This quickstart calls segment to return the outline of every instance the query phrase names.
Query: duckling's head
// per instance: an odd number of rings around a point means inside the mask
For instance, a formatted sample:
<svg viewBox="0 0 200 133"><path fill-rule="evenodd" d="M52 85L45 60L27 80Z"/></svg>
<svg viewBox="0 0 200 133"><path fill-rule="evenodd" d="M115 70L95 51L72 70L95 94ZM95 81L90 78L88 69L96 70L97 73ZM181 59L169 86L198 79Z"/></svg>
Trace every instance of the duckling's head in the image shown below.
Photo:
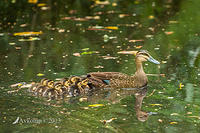
<svg viewBox="0 0 200 133"><path fill-rule="evenodd" d="M47 85L49 88L53 88L54 86L54 81L52 80L48 80L47 83Z"/></svg>
<svg viewBox="0 0 200 133"><path fill-rule="evenodd" d="M63 84L65 87L69 87L70 85L69 80L67 80L63 82Z"/></svg>
<svg viewBox="0 0 200 133"><path fill-rule="evenodd" d="M80 77L74 76L70 78L70 83L74 84L80 81Z"/></svg>
<svg viewBox="0 0 200 133"><path fill-rule="evenodd" d="M62 86L62 84L58 82L59 83L55 83L54 88L56 90L61 90Z"/></svg>
<svg viewBox="0 0 200 133"><path fill-rule="evenodd" d="M135 55L136 55L136 61L142 62L149 61L156 64L160 64L160 62L154 59L148 52L149 51L143 50L138 51Z"/></svg>
<svg viewBox="0 0 200 133"><path fill-rule="evenodd" d="M41 84L46 86L47 84L48 79L47 78L43 78L40 82Z"/></svg>
<svg viewBox="0 0 200 133"><path fill-rule="evenodd" d="M81 84L85 86L88 85L89 80L87 79L85 79L81 81Z"/></svg>

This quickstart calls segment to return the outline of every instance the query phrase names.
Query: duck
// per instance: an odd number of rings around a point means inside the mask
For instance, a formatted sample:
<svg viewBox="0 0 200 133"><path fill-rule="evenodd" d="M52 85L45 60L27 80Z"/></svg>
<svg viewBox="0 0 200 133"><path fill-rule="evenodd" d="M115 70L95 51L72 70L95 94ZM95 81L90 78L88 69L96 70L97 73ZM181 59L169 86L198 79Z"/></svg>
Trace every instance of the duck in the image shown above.
<svg viewBox="0 0 200 133"><path fill-rule="evenodd" d="M134 75L130 75L119 72L92 72L87 74L87 77L92 86L96 88L130 88L143 89L148 84L148 80L147 76L144 71L142 63L147 61L151 62L155 64L160 64L160 62L155 59L150 55L148 51L144 50L139 50L141 51L130 51L125 53L135 55L135 57L136 71Z"/></svg>

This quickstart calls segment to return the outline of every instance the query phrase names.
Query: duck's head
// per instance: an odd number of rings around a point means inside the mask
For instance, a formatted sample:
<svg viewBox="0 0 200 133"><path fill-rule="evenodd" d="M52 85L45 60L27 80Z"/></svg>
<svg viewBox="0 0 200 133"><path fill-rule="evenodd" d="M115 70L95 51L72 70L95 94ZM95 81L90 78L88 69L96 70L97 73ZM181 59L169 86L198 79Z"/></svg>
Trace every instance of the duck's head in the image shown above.
<svg viewBox="0 0 200 133"><path fill-rule="evenodd" d="M59 83L55 83L54 85L54 89L59 91L60 89L61 91L62 85L62 84L58 82Z"/></svg>
<svg viewBox="0 0 200 133"><path fill-rule="evenodd" d="M160 64L160 62L156 60L150 55L148 51L144 50L140 50L138 51L125 51L119 52L117 53L126 54L131 54L136 56L136 61L142 62L149 61L156 64Z"/></svg>
<svg viewBox="0 0 200 133"><path fill-rule="evenodd" d="M148 51L144 50L141 50L136 53L136 58L137 60L142 62L149 61L156 64L160 64L160 62L156 60L150 55Z"/></svg>

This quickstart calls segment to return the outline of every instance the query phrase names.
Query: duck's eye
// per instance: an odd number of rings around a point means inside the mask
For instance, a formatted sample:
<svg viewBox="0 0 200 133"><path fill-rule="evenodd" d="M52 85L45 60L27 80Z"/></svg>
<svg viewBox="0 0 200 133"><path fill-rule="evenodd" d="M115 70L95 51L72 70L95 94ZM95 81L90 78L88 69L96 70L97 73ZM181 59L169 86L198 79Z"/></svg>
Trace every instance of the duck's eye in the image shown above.
<svg viewBox="0 0 200 133"><path fill-rule="evenodd" d="M149 54L145 53L140 53L143 55L149 57Z"/></svg>

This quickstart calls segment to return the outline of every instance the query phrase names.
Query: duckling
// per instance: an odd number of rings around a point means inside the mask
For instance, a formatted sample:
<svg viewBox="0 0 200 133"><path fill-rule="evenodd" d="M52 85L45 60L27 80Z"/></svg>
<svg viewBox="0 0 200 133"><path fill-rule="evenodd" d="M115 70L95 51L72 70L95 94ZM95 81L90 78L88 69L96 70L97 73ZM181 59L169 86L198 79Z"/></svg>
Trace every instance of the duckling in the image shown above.
<svg viewBox="0 0 200 133"><path fill-rule="evenodd" d="M45 78L41 80L40 83L38 83L32 82L30 87L28 88L28 92L35 92L39 86L40 88L41 85L45 85L47 83L45 83L47 79Z"/></svg>
<svg viewBox="0 0 200 133"><path fill-rule="evenodd" d="M44 91L42 95L49 98L50 100L54 99L58 99L60 97L64 98L63 97L63 91L62 87L63 87L61 83L60 82L56 82L56 84L55 82L53 88L49 88Z"/></svg>
<svg viewBox="0 0 200 133"><path fill-rule="evenodd" d="M35 89L35 93L36 95L40 95L40 96L44 94L42 93L46 92L44 91L50 88L53 88L54 86L54 81L47 79L42 79L40 83L42 85L37 86L36 91Z"/></svg>
<svg viewBox="0 0 200 133"><path fill-rule="evenodd" d="M81 78L77 76L73 76L71 77L70 77L68 81L69 83L69 95L72 96L78 96L80 93L79 89L77 85L81 80Z"/></svg>
<svg viewBox="0 0 200 133"><path fill-rule="evenodd" d="M77 83L78 88L81 94L82 93L88 93L90 91L91 87L89 85L89 79L85 78L87 79L84 79L81 81Z"/></svg>
<svg viewBox="0 0 200 133"><path fill-rule="evenodd" d="M64 78L58 82L61 83L62 87L61 90L62 88L62 95L64 95L69 94L70 85L69 80L68 78ZM68 96L69 96L70 95L68 95Z"/></svg>

